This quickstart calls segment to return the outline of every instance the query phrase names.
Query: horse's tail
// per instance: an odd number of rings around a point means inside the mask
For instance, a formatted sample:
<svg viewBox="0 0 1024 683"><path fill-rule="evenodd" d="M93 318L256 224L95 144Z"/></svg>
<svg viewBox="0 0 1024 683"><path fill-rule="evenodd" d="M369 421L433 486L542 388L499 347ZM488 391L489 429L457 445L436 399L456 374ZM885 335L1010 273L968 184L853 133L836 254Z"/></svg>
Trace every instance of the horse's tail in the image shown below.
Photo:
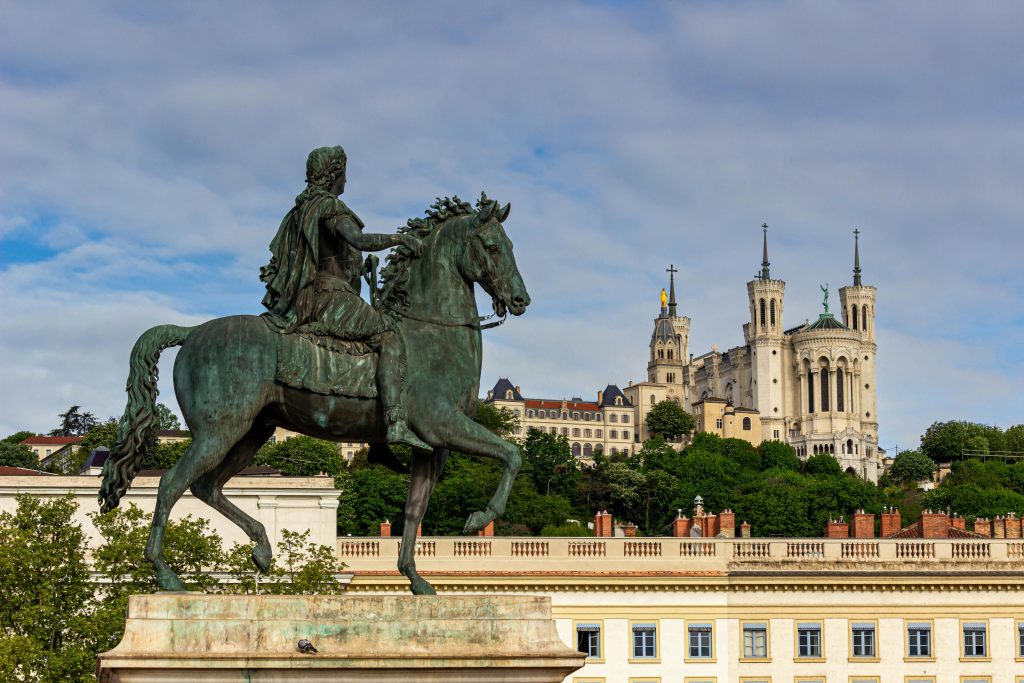
<svg viewBox="0 0 1024 683"><path fill-rule="evenodd" d="M158 371L157 365L160 354L164 349L182 344L193 329L171 325L159 325L144 332L134 345L130 358L130 370L127 383L128 402L124 413L117 425L115 443L103 470L99 499L101 512L107 512L117 507L121 498L127 490L143 462L151 443L152 434L158 425L156 406Z"/></svg>

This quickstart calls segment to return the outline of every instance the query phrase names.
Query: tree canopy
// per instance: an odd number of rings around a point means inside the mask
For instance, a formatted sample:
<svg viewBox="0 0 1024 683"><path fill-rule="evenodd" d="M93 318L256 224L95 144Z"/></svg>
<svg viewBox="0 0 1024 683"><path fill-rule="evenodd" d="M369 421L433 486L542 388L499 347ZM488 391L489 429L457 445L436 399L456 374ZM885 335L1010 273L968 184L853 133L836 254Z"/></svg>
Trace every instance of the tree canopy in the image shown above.
<svg viewBox="0 0 1024 683"><path fill-rule="evenodd" d="M650 410L645 421L648 428L653 434L659 435L667 440L674 441L693 432L695 425L694 418L676 403L670 400L663 400L654 405Z"/></svg>
<svg viewBox="0 0 1024 683"><path fill-rule="evenodd" d="M61 421L60 425L50 432L50 436L80 436L85 434L92 428L99 424L99 420L90 412L85 412L81 411L81 406L77 405L73 405L66 411L58 415Z"/></svg>
<svg viewBox="0 0 1024 683"><path fill-rule="evenodd" d="M39 459L36 455L28 446L17 443L12 443L5 441L0 442L0 466L8 466L29 469L39 469Z"/></svg>
<svg viewBox="0 0 1024 683"><path fill-rule="evenodd" d="M930 458L919 451L913 450L907 450L900 453L896 456L889 472L889 476L896 482L907 485L931 478L935 470L935 462Z"/></svg>

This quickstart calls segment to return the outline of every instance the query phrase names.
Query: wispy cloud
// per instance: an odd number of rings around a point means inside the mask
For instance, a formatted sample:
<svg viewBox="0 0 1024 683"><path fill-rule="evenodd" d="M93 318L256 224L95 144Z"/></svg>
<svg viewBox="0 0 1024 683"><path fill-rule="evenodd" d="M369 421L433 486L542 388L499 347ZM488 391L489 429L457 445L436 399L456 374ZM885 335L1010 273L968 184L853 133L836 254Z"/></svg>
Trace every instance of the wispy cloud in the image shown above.
<svg viewBox="0 0 1024 683"><path fill-rule="evenodd" d="M692 350L738 345L747 313L744 284L759 266L760 222L771 223L772 273L787 280L787 324L817 315L817 283L849 281L852 228L860 227L866 280L879 288L880 419L883 445L912 443L932 420L964 416L1003 424L1024 421L1024 402L1009 389L1024 380L1019 348L1024 332L1022 119L1023 66L1017 45L1024 12L1017 3L679 3L628 5L593 3L441 3L403 5L226 3L199 6L113 3L8 4L0 25L2 91L0 212L2 323L0 376L20 394L0 407L0 430L52 428L55 414L75 402L103 415L120 413L128 348L146 326L259 310L258 271L278 222L301 188L305 153L317 145L344 143L350 158L348 201L374 231L392 230L441 194L486 192L514 205L508 226L534 303L529 314L488 335L483 384L506 374L532 394L567 397L643 377L651 322L669 261L679 267L683 310L693 319Z"/></svg>

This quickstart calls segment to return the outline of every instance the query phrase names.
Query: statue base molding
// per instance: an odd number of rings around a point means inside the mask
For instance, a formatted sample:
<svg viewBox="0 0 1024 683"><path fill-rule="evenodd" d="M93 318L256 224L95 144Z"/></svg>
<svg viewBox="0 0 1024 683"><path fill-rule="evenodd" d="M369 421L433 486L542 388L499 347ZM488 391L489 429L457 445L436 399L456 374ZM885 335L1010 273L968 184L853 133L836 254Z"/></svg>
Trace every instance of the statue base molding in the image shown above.
<svg viewBox="0 0 1024 683"><path fill-rule="evenodd" d="M557 636L548 597L523 596L239 596L165 593L130 597L125 637L114 649L99 656L97 670L100 683L169 683L183 680L197 683L374 682L383 683L433 682L558 683L583 665L584 655L566 646ZM301 640L309 641L318 652L305 654L298 648Z"/></svg>

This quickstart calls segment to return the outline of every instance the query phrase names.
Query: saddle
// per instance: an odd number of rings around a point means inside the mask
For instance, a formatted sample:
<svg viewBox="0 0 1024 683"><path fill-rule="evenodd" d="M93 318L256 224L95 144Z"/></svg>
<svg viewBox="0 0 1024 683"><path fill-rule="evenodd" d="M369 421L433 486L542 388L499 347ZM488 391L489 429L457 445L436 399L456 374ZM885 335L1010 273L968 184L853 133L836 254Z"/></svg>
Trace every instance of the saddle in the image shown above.
<svg viewBox="0 0 1024 683"><path fill-rule="evenodd" d="M300 327L296 332L278 335L278 347L276 373L276 380L288 386L324 395L332 395L363 399L372 399L378 396L375 378L378 356L366 343L355 341L345 341L304 330Z"/></svg>

